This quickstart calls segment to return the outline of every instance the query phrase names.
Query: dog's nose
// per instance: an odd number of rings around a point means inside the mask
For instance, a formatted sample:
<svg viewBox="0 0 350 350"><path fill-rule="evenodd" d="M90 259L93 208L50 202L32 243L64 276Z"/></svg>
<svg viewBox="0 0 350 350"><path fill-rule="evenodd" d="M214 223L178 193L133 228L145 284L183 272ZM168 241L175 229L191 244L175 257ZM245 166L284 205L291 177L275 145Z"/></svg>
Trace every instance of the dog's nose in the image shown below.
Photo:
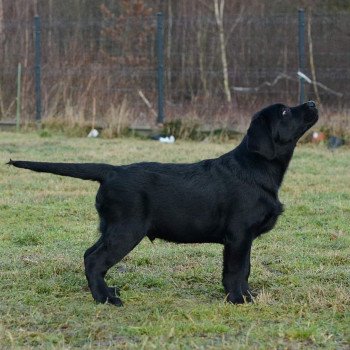
<svg viewBox="0 0 350 350"><path fill-rule="evenodd" d="M316 108L316 103L313 101L311 100L307 102L307 106L310 108Z"/></svg>

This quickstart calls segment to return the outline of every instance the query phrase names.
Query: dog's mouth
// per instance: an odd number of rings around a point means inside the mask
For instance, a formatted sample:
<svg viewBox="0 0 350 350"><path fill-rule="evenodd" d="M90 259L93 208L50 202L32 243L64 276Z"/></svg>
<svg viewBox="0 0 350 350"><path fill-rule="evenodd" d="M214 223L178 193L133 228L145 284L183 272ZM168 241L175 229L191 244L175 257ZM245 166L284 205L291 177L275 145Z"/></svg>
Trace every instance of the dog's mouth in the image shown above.
<svg viewBox="0 0 350 350"><path fill-rule="evenodd" d="M306 125L308 128L315 124L318 120L318 112L316 108L314 110L308 113L307 114L304 119L305 123L305 127Z"/></svg>
<svg viewBox="0 0 350 350"><path fill-rule="evenodd" d="M297 140L308 130L318 121L318 112L316 108L304 115L304 119L303 123L299 128L297 134L296 132L296 137L295 139Z"/></svg>

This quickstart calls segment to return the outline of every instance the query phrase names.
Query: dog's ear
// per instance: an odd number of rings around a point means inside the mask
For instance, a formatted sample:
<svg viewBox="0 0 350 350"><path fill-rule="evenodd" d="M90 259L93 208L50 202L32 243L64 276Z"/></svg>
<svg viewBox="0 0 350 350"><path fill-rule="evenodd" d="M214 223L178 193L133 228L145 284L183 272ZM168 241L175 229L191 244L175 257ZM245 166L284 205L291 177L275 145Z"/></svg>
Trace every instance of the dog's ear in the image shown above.
<svg viewBox="0 0 350 350"><path fill-rule="evenodd" d="M247 147L249 151L257 153L261 155L270 160L274 159L276 155L275 150L275 145L273 140L271 131L267 124L266 118L261 115L257 115L252 121L247 133Z"/></svg>

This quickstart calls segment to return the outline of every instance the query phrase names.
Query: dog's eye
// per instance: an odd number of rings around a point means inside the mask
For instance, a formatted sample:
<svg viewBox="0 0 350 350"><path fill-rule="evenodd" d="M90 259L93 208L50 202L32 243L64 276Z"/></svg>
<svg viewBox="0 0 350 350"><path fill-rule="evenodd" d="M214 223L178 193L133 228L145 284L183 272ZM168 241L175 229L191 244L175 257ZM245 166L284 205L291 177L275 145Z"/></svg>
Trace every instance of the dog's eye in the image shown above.
<svg viewBox="0 0 350 350"><path fill-rule="evenodd" d="M282 112L282 116L287 116L289 113L289 109L284 109Z"/></svg>

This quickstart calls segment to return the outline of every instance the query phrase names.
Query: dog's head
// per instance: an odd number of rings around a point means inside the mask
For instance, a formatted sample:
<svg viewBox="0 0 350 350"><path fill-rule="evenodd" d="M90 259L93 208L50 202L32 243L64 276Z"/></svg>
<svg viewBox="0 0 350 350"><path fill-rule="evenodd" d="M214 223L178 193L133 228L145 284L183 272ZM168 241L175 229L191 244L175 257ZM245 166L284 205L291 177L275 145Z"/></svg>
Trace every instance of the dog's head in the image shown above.
<svg viewBox="0 0 350 350"><path fill-rule="evenodd" d="M249 151L256 153L270 160L293 150L299 138L313 125L318 121L318 113L316 105L312 100L308 102L292 108L282 104L275 104L267 107L254 115L247 133L247 146Z"/></svg>

